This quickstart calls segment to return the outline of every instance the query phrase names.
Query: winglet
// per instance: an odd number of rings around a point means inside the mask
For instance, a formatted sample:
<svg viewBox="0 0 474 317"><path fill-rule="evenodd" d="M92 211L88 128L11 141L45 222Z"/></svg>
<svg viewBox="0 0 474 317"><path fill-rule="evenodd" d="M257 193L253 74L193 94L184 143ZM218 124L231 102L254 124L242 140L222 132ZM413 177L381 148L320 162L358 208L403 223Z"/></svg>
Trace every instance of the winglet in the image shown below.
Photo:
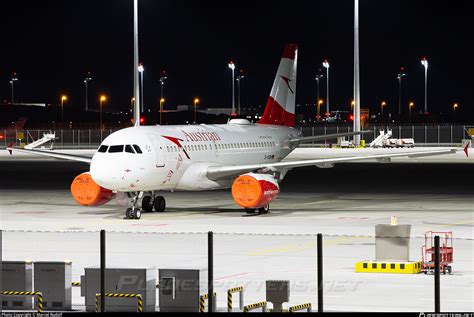
<svg viewBox="0 0 474 317"><path fill-rule="evenodd" d="M12 147L14 143L14 142L12 142L8 144L7 149L9 152L11 156L12 154L11 146Z"/></svg>
<svg viewBox="0 0 474 317"><path fill-rule="evenodd" d="M467 142L464 148L464 150L463 150L466 155L466 157L469 157L468 149L471 143L472 142Z"/></svg>

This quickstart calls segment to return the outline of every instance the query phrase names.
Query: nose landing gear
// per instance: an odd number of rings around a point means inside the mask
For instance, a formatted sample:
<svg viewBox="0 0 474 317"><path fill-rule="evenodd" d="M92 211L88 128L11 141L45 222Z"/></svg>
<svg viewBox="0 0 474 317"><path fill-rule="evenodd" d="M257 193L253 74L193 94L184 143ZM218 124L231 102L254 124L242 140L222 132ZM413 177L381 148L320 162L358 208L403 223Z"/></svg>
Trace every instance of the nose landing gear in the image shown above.
<svg viewBox="0 0 474 317"><path fill-rule="evenodd" d="M142 211L145 212L153 212L151 211L161 212L165 211L166 207L166 202L164 196L155 196L153 192L151 192L151 195L145 195L141 192L137 193L130 194L132 207L127 208L125 214L125 219L140 219ZM141 208L137 206L139 201L139 198L141 198Z"/></svg>
<svg viewBox="0 0 474 317"><path fill-rule="evenodd" d="M139 199L143 194L143 192L139 192L137 193L129 193L129 197L131 197L132 198L131 203L132 207L127 208L125 214L125 218L123 219L140 219L141 217L141 211L142 211L138 206L137 208L137 203Z"/></svg>
<svg viewBox="0 0 474 317"><path fill-rule="evenodd" d="M139 208L127 208L126 210L126 214L125 219L140 219L141 217L141 209Z"/></svg>

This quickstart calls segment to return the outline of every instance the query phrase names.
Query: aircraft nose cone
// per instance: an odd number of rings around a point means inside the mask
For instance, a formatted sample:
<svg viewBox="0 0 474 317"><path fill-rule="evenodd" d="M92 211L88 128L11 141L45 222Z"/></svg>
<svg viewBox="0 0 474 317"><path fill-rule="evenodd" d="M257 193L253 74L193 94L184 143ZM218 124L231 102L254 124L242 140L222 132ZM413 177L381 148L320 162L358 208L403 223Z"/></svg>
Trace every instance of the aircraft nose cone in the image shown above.
<svg viewBox="0 0 474 317"><path fill-rule="evenodd" d="M90 167L90 173L93 180L99 185L104 188L111 189L112 189L113 185L111 183L111 178L108 172L108 166L111 162L106 162L101 158L96 155L92 159Z"/></svg>

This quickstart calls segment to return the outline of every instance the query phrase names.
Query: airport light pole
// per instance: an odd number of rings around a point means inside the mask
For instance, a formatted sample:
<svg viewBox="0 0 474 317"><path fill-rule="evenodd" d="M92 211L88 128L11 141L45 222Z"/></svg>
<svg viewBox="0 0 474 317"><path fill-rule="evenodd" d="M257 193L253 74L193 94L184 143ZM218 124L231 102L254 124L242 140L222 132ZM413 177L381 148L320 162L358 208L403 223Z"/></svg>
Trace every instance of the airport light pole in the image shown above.
<svg viewBox="0 0 474 317"><path fill-rule="evenodd" d="M102 118L102 114L103 102L107 101L106 100L106 96L105 95L101 95L100 98L100 129L103 130Z"/></svg>
<svg viewBox="0 0 474 317"><path fill-rule="evenodd" d="M410 102L409 105L409 118L411 121L412 109L415 105L414 102Z"/></svg>
<svg viewBox="0 0 474 317"><path fill-rule="evenodd" d="M61 128L63 128L64 122L64 113L63 109L64 107L64 103L67 99L67 96L63 95L62 94L60 101L61 99Z"/></svg>
<svg viewBox="0 0 474 317"><path fill-rule="evenodd" d="M201 101L197 98L195 98L194 101L194 123L196 123L196 118L197 108L197 104Z"/></svg>
<svg viewBox="0 0 474 317"><path fill-rule="evenodd" d="M134 97L136 98L135 102L134 113L134 125L139 127L140 123L140 95L138 70L139 62L138 34L138 0L134 0L134 35L133 33L134 45L133 49L134 51L133 73L134 87Z"/></svg>
<svg viewBox="0 0 474 317"><path fill-rule="evenodd" d="M319 121L321 117L320 114L320 108L323 103L323 100L319 99L317 105L317 120Z"/></svg>
<svg viewBox="0 0 474 317"><path fill-rule="evenodd" d="M18 80L16 72L15 73L14 71L13 76L10 81L11 87L11 102L13 105L14 101L14 83Z"/></svg>
<svg viewBox="0 0 474 317"><path fill-rule="evenodd" d="M330 103L329 102L329 71L330 65L328 61L326 59L323 63L323 67L326 68L326 83L327 81L326 88L326 116L328 116L330 115L329 110Z"/></svg>
<svg viewBox="0 0 474 317"><path fill-rule="evenodd" d="M324 77L321 73L320 75L321 69L319 69L317 74L316 75L315 79L317 83L317 98L316 100L318 108L317 113L317 120L319 120L320 114L320 107L319 109L320 103L320 79Z"/></svg>
<svg viewBox="0 0 474 317"><path fill-rule="evenodd" d="M405 68L401 67L400 72L397 77L399 84L399 97L398 104L399 102L398 112L399 118L401 117L402 101L402 81L403 77L405 77L404 69Z"/></svg>
<svg viewBox="0 0 474 317"><path fill-rule="evenodd" d="M162 119L163 105L165 101L165 99L164 98L160 98L160 125L162 125Z"/></svg>
<svg viewBox="0 0 474 317"><path fill-rule="evenodd" d="M164 97L164 84L166 79L167 81L166 71L164 71L163 70L162 75L159 80L160 81L161 89L161 99L165 98Z"/></svg>
<svg viewBox="0 0 474 317"><path fill-rule="evenodd" d="M428 66L428 62L426 58L423 58L421 61L421 63L424 67L425 73L425 81L424 98L424 113L427 114L428 114L427 105L427 82Z"/></svg>
<svg viewBox="0 0 474 317"><path fill-rule="evenodd" d="M238 113L240 116L241 112L241 102L240 95L241 97L240 90L241 92L240 87L241 81L245 76L243 75L243 71L244 70L240 69L239 74L236 79L237 83L238 93Z"/></svg>
<svg viewBox="0 0 474 317"><path fill-rule="evenodd" d="M385 121L384 120L384 115L383 110L384 112L384 107L386 106L386 102L384 101L382 101L381 104L381 122Z"/></svg>
<svg viewBox="0 0 474 317"><path fill-rule="evenodd" d="M353 132L360 132L360 107L361 103L360 98L360 74L359 51L359 0L354 0L354 99L355 103L354 110ZM360 135L354 135L354 144L359 147L360 144Z"/></svg>
<svg viewBox="0 0 474 317"><path fill-rule="evenodd" d="M454 103L456 104L453 104L453 115L455 121L456 119L456 111L459 106L458 103Z"/></svg>
<svg viewBox="0 0 474 317"><path fill-rule="evenodd" d="M140 75L140 79L141 83L140 82L141 91L140 89L141 101L140 103L141 107L141 113L145 112L144 111L144 96L143 92L144 86L143 76L144 72L144 66L140 63L138 67L138 71Z"/></svg>
<svg viewBox="0 0 474 317"><path fill-rule="evenodd" d="M84 80L85 88L85 110L87 113L88 109L88 82L92 80L92 77L90 77L90 72L88 72L88 74Z"/></svg>
<svg viewBox="0 0 474 317"><path fill-rule="evenodd" d="M235 83L234 75L235 65L233 61L230 61L228 65L232 72L232 109L231 116L235 114L235 86L234 81Z"/></svg>

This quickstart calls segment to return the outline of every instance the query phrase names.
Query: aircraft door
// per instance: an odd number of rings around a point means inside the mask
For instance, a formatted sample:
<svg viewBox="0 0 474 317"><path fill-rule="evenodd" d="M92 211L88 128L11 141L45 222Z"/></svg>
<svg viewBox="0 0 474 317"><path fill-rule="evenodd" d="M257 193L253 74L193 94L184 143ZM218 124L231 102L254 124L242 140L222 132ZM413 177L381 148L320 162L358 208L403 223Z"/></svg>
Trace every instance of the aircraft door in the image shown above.
<svg viewBox="0 0 474 317"><path fill-rule="evenodd" d="M155 150L156 160L156 166L159 167L164 167L166 162L166 158L165 156L166 151L163 142L162 143L161 138L159 135L149 134L148 136L152 143Z"/></svg>

